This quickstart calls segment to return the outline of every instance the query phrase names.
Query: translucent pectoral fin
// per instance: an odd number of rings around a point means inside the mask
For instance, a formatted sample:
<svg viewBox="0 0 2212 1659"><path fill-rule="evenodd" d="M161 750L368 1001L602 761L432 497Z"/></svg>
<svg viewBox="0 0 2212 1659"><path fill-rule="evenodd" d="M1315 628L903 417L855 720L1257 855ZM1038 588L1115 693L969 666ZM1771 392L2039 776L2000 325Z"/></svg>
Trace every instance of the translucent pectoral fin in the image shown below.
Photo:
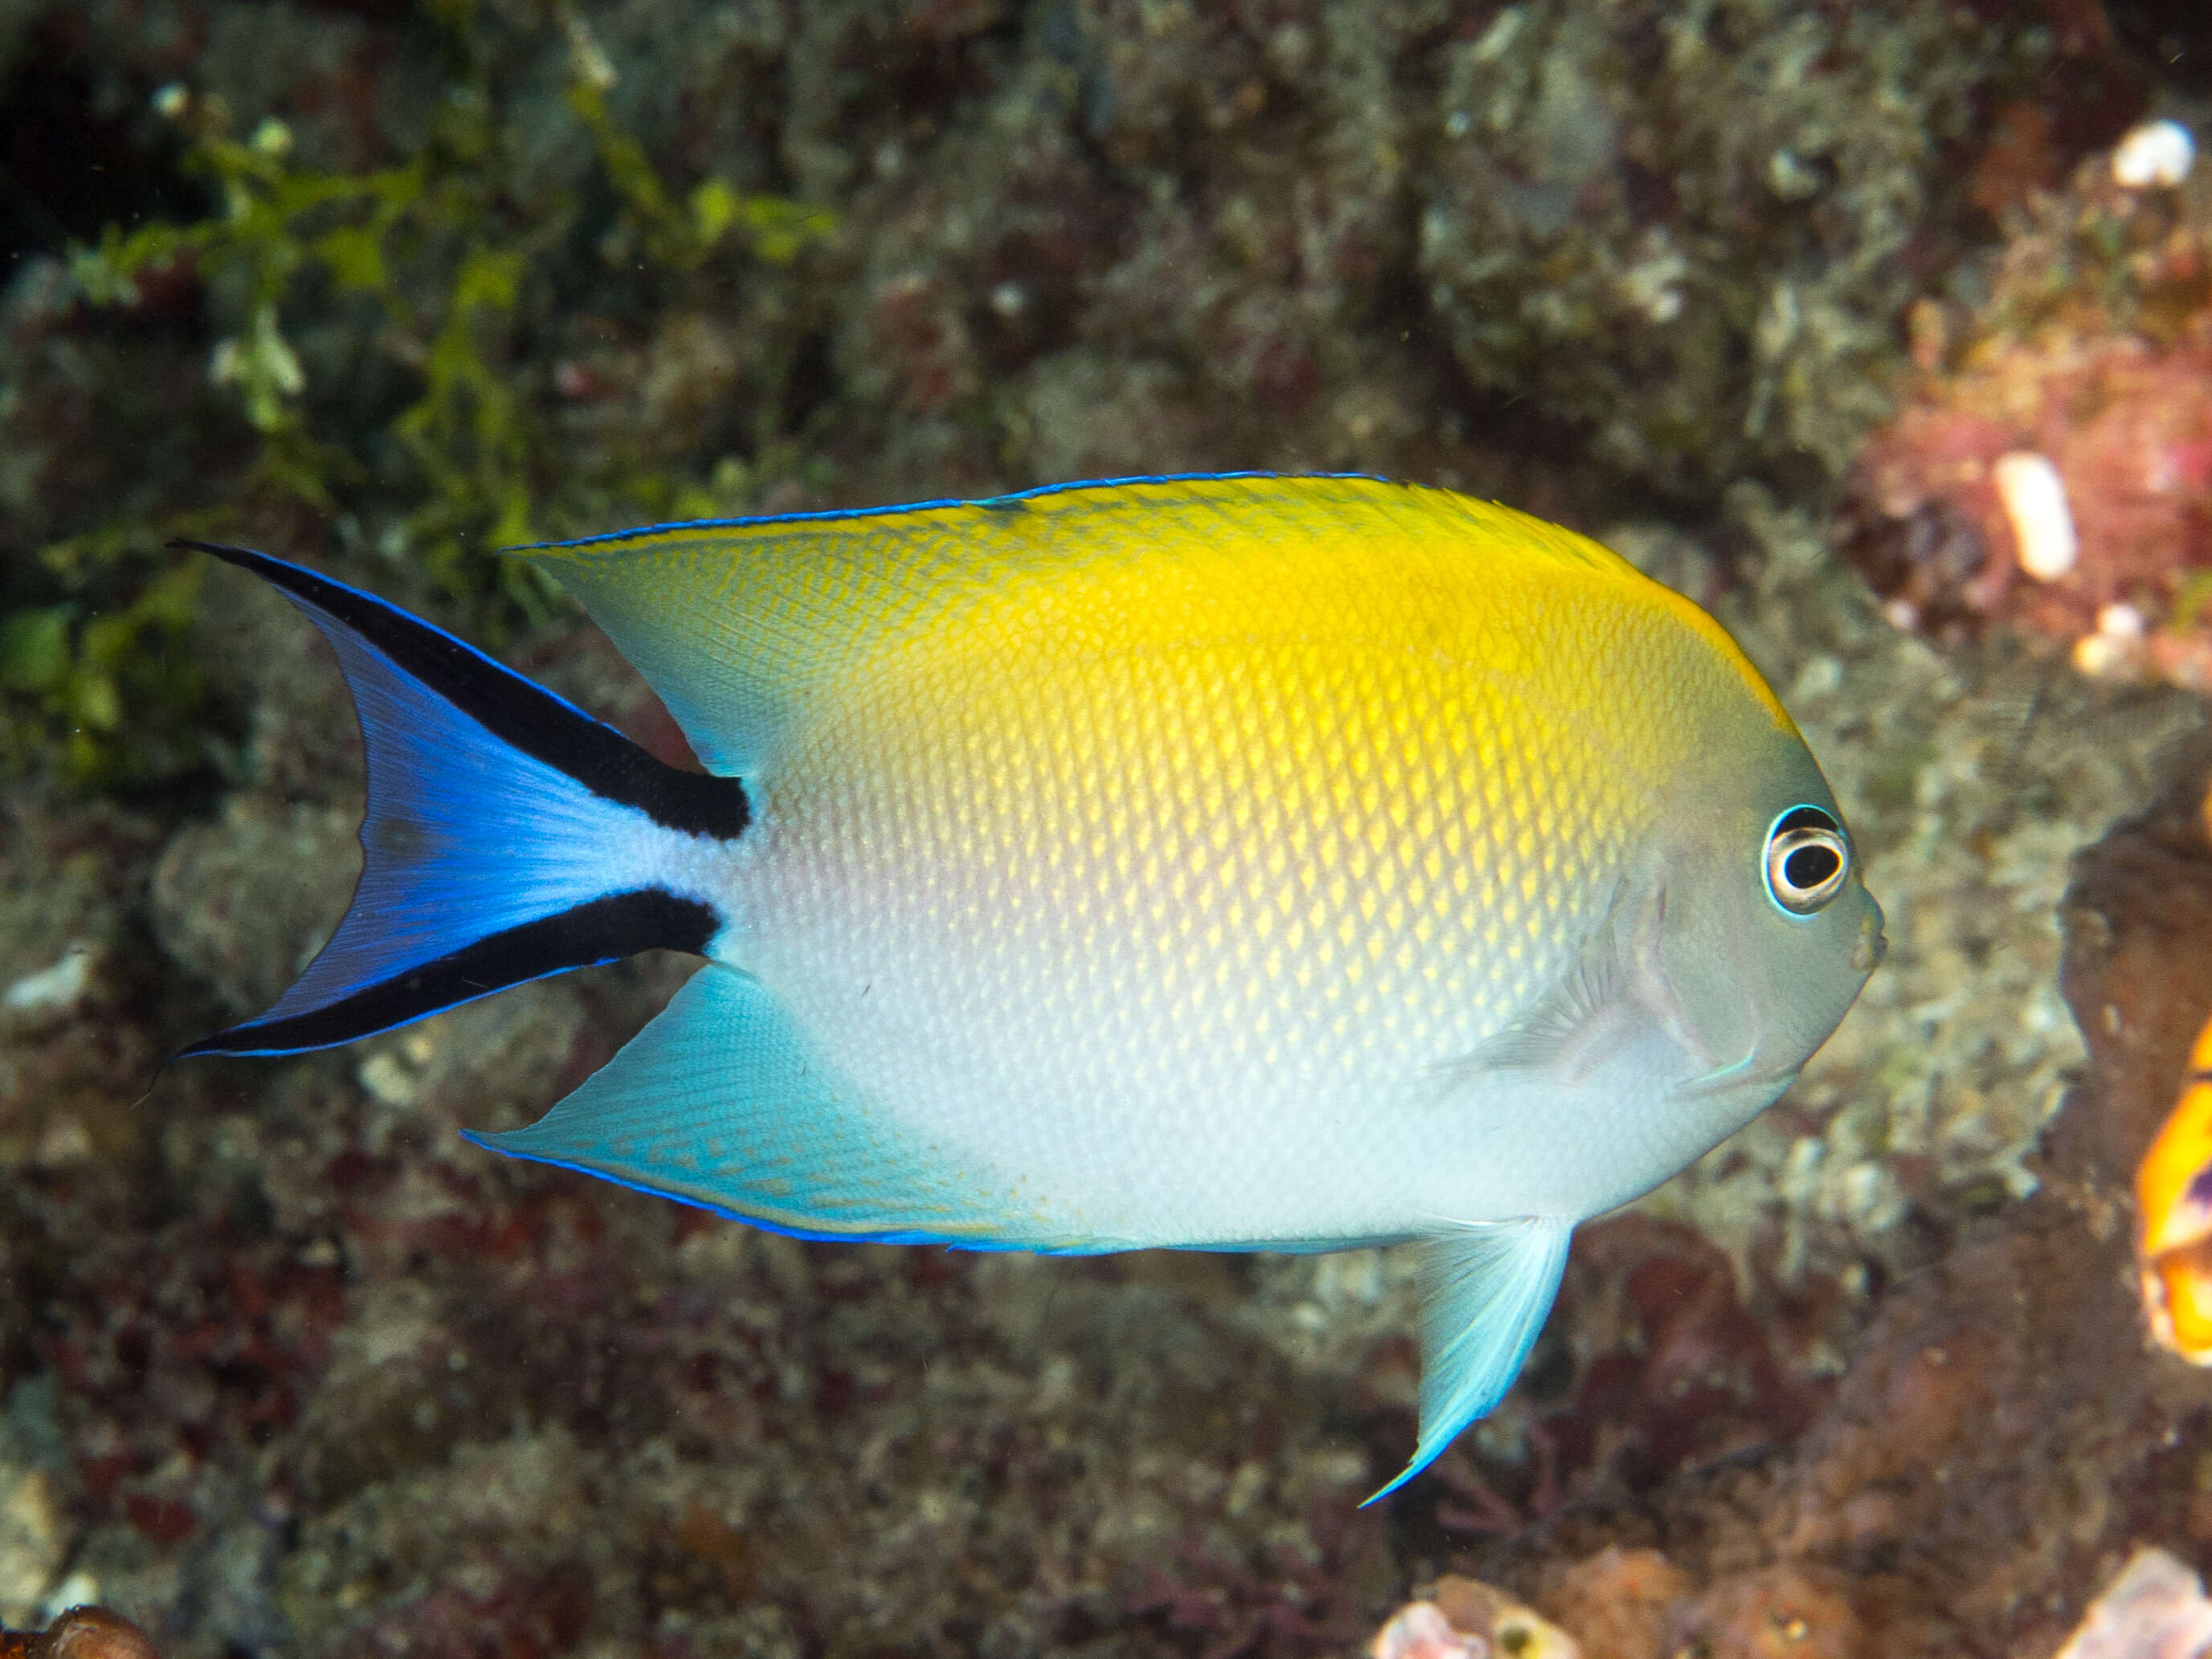
<svg viewBox="0 0 2212 1659"><path fill-rule="evenodd" d="M571 1168L799 1237L950 1244L983 1249L1063 1249L1085 1248L981 1195L990 1188L943 1152L898 1130L826 1066L776 999L748 975L710 963L686 983L665 1009L609 1062L529 1128L502 1133L470 1133L472 1142L502 1153Z"/></svg>
<svg viewBox="0 0 2212 1659"><path fill-rule="evenodd" d="M1440 1455L1462 1430L1494 1408L1513 1382L1558 1293L1573 1224L1564 1218L1534 1218L1468 1227L1422 1240L1423 1355L1418 1445L1406 1469L1365 1502L1371 1503L1403 1486Z"/></svg>
<svg viewBox="0 0 2212 1659"><path fill-rule="evenodd" d="M1586 938L1577 957L1541 998L1520 1016L1443 1069L1445 1086L1505 1073L1548 1073L1562 1085L1580 1085L1635 1050L1646 1058L1674 1049L1693 1076L1712 1069L1715 1060L1670 984L1659 949L1665 924L1666 894L1656 890L1639 899L1617 894L1611 912Z"/></svg>
<svg viewBox="0 0 2212 1659"><path fill-rule="evenodd" d="M1535 1006L1447 1066L1447 1082L1461 1081L1496 1072L1555 1070L1577 1076L1593 1069L1631 1042L1648 1017L1622 991L1621 978L1610 951L1586 954Z"/></svg>
<svg viewBox="0 0 2212 1659"><path fill-rule="evenodd" d="M1448 1085L1507 1072L1549 1072L1569 1082L1578 1082L1635 1043L1654 1022L1634 962L1625 961L1619 933L1610 915L1592 930L1577 955L1542 997L1511 1022L1443 1069Z"/></svg>

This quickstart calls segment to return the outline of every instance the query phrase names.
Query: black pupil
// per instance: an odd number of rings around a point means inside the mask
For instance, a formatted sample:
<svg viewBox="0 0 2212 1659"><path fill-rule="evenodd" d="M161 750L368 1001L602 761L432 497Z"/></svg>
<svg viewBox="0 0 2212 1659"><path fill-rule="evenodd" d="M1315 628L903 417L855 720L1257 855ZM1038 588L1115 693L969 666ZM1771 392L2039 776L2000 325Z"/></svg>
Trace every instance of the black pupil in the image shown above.
<svg viewBox="0 0 2212 1659"><path fill-rule="evenodd" d="M1833 848L1815 843L1796 848L1785 856L1783 872L1788 884L1795 890L1808 890L1816 888L1831 878L1841 867L1841 856Z"/></svg>

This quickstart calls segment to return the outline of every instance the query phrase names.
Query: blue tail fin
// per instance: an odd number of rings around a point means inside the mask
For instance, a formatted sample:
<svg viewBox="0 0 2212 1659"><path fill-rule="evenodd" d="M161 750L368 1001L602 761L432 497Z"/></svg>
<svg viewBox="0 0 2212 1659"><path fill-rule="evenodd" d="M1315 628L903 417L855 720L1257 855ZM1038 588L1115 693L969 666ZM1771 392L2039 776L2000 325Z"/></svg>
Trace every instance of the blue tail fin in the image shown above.
<svg viewBox="0 0 2212 1659"><path fill-rule="evenodd" d="M269 1012L183 1050L184 1054L284 1053L338 1044L400 1025L516 983L659 946L702 952L723 923L707 877L718 848L743 834L750 810L740 782L672 769L580 710L451 636L379 599L247 549L179 542L257 573L282 590L331 641L354 697L368 754L363 871L350 907L322 952Z"/></svg>

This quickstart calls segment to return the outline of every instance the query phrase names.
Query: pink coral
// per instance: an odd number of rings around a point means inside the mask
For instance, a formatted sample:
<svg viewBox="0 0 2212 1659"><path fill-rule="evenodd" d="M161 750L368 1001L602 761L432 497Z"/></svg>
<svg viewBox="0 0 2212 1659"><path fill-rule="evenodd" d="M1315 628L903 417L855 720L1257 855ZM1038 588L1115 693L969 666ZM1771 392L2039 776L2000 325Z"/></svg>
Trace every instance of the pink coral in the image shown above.
<svg viewBox="0 0 2212 1659"><path fill-rule="evenodd" d="M1374 1635L1365 1650L1369 1659L1488 1659L1495 1653L1514 1659L1582 1659L1582 1650L1574 1638L1504 1591L1476 1580L1448 1574L1419 1598L1401 1607Z"/></svg>
<svg viewBox="0 0 2212 1659"><path fill-rule="evenodd" d="M2141 1546L2094 1604L2057 1659L2194 1659L2212 1646L2212 1601L2206 1600L2199 1577L2180 1561L2162 1549Z"/></svg>
<svg viewBox="0 0 2212 1659"><path fill-rule="evenodd" d="M1454 1630L1443 1613L1432 1602L1415 1601L1400 1609L1373 1638L1368 1650L1372 1659L1486 1659L1490 1646L1485 1639Z"/></svg>
<svg viewBox="0 0 2212 1659"><path fill-rule="evenodd" d="M1872 436L1854 467L1844 506L1844 545L1904 624L1948 635L2000 619L2069 644L2086 671L2145 672L2191 685L2212 684L2212 631L2200 614L2212 579L2212 179L2201 174L2178 188L2130 189L2115 181L2108 159L2085 161L2066 193L2038 198L2014 222L1987 306L1964 324L1923 300L1912 319L1921 375L1897 419Z"/></svg>

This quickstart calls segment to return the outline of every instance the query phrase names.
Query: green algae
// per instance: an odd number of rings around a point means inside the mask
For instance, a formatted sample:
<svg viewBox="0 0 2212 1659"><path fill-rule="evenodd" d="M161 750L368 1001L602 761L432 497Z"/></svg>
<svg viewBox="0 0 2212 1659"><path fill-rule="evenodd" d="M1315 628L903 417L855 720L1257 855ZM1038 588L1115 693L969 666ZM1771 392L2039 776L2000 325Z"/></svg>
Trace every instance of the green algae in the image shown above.
<svg viewBox="0 0 2212 1659"><path fill-rule="evenodd" d="M155 94L155 108L185 135L181 168L206 186L214 210L198 221L110 226L67 258L73 298L91 308L127 313L143 303L149 285L180 278L203 284L218 330L208 374L253 437L232 508L123 518L40 550L37 560L68 598L0 611L0 769L53 764L82 787L129 786L197 762L193 744L172 739L197 716L199 686L187 663L198 571L151 551L170 537L219 537L275 513L341 520L368 492L398 501L378 538L383 552L404 556L493 639L547 616L554 593L544 579L490 551L592 526L610 510L712 514L750 493L754 475L733 456L699 480L635 464L584 469L534 398L514 340L550 306L549 272L580 216L575 191L532 190L524 146L495 114L509 89L492 84L471 7L441 8L454 74L411 161L352 172L303 164L290 125L271 115L239 136L226 100L172 83ZM830 212L708 176L679 194L609 110L613 73L580 19L570 19L567 107L615 198L622 246L642 277L696 274L716 258L786 267L836 228ZM365 400L343 385L374 356L404 389ZM302 348L307 332L344 337L338 349ZM794 471L802 459L783 451L774 464Z"/></svg>

